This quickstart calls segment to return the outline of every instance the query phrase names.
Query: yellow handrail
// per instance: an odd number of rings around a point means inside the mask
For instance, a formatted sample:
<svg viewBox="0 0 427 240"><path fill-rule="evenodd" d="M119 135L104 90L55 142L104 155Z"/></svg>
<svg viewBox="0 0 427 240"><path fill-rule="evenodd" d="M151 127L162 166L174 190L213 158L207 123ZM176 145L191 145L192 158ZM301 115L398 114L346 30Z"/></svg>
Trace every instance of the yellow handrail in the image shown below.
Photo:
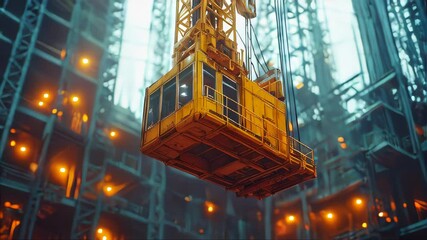
<svg viewBox="0 0 427 240"><path fill-rule="evenodd" d="M313 150L306 145L294 138L288 135L282 130L277 127L274 123L267 121L262 117L244 107L243 105L208 86L204 85L205 90L203 95L204 99L204 106L206 106L206 100L213 101L224 109L225 107L227 116L231 112L232 112L239 116L239 121L236 122L223 114L223 110L218 114L222 115L227 122L232 122L241 128L248 131L253 130L248 128L242 124L243 122L250 123L253 128L254 126L260 130L262 143L266 143L266 137L277 142L277 143L274 147L270 144L265 144L270 148L286 155L288 152L293 155L297 156L299 160L309 164L308 167L314 167L314 157ZM270 124L273 129L276 136L273 136L271 133L248 118L249 115L263 123L263 126ZM233 102L238 106L236 110L229 107L229 102ZM280 146L284 146L289 148L288 151L283 151ZM285 142L279 137L286 136L286 140ZM276 108L279 112L285 113ZM246 115L241 114L245 111ZM226 104L223 103L225 100ZM212 92L213 94L208 94Z"/></svg>

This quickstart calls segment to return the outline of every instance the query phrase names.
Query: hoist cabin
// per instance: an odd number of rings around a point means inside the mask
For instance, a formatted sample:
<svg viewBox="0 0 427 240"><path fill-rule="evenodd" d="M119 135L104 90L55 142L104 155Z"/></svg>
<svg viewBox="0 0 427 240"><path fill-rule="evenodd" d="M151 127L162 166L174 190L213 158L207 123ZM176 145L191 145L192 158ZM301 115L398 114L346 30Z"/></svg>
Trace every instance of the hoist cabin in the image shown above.
<svg viewBox="0 0 427 240"><path fill-rule="evenodd" d="M234 191L239 196L263 198L307 180L315 177L316 173L313 157L313 152L310 148L288 135L286 128L287 120L280 71L273 69L254 81L249 80L242 59L242 53L237 51L235 9L247 7L251 3L242 2L236 5L237 1L215 0L179 0L177 4L177 16L175 37L174 66L170 71L146 89L143 120L141 149L142 153L161 161L165 164L206 180L223 186L228 190ZM254 7L247 9L240 9L238 13L252 11Z"/></svg>

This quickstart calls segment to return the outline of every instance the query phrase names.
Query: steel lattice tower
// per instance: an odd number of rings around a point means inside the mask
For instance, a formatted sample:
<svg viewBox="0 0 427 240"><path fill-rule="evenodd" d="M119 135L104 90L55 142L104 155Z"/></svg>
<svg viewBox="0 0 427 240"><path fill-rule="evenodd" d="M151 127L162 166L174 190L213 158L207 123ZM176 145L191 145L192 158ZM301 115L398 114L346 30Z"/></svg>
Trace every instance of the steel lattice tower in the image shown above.
<svg viewBox="0 0 427 240"><path fill-rule="evenodd" d="M114 89L117 76L119 59L124 25L124 5L125 0L110 0L108 3L108 12L106 22L108 26L103 44L105 50L102 56L100 68L98 75L99 80L96 91L95 102L92 113L92 120L90 125L83 156L82 180L73 220L70 239L78 239L86 237L91 238L95 236L95 232L102 209L103 189L97 184L102 183L105 175L107 159L103 158L97 159L91 155L92 151L99 149L108 153L110 145L108 135L98 126L104 126L108 118L109 120L114 97Z"/></svg>

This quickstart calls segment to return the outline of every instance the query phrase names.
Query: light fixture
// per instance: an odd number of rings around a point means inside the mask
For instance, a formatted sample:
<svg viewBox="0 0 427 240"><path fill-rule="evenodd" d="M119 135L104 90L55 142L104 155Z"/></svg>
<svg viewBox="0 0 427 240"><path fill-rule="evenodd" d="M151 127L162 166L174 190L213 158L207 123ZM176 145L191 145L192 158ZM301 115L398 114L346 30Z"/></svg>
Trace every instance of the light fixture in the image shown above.
<svg viewBox="0 0 427 240"><path fill-rule="evenodd" d="M209 206L208 208L208 212L213 212L214 210L213 206Z"/></svg>
<svg viewBox="0 0 427 240"><path fill-rule="evenodd" d="M338 142L343 143L344 142L344 138L341 136L337 138Z"/></svg>
<svg viewBox="0 0 427 240"><path fill-rule="evenodd" d="M20 149L21 152L26 152L27 150L28 149L24 146L21 146Z"/></svg>
<svg viewBox="0 0 427 240"><path fill-rule="evenodd" d="M72 102L77 103L79 101L79 97L78 96L74 96L71 98Z"/></svg>
<svg viewBox="0 0 427 240"><path fill-rule="evenodd" d="M358 198L356 199L355 200L355 204L358 205L362 205L363 202L362 199Z"/></svg>
<svg viewBox="0 0 427 240"><path fill-rule="evenodd" d="M10 146L12 147L16 146L16 141L12 140L10 142Z"/></svg>
<svg viewBox="0 0 427 240"><path fill-rule="evenodd" d="M112 187L111 186L107 186L106 189L107 192L111 192L112 191Z"/></svg>
<svg viewBox="0 0 427 240"><path fill-rule="evenodd" d="M83 122L88 122L88 115L87 114L83 114L82 119Z"/></svg>
<svg viewBox="0 0 427 240"><path fill-rule="evenodd" d="M182 92L180 95L183 97L187 97L187 93L186 92Z"/></svg>
<svg viewBox="0 0 427 240"><path fill-rule="evenodd" d="M362 223L362 228L367 228L367 223L365 222Z"/></svg>
<svg viewBox="0 0 427 240"><path fill-rule="evenodd" d="M379 218L380 217L384 217L384 211L383 213L382 211L378 213Z"/></svg>
<svg viewBox="0 0 427 240"><path fill-rule="evenodd" d="M333 214L330 212L325 216L329 219L332 219L333 218Z"/></svg>
<svg viewBox="0 0 427 240"><path fill-rule="evenodd" d="M48 99L49 97L49 93L44 93L43 96L44 99Z"/></svg>
<svg viewBox="0 0 427 240"><path fill-rule="evenodd" d="M83 65L87 65L91 62L90 61L87 57L83 57L82 59L81 57L81 62Z"/></svg>
<svg viewBox="0 0 427 240"><path fill-rule="evenodd" d="M59 111L55 108L53 109L52 110L52 114L55 114Z"/></svg>
<svg viewBox="0 0 427 240"><path fill-rule="evenodd" d="M66 172L66 168L62 167L58 170L62 173L65 173Z"/></svg>
<svg viewBox="0 0 427 240"><path fill-rule="evenodd" d="M179 87L183 88L187 88L188 86L185 84L183 84Z"/></svg>
<svg viewBox="0 0 427 240"><path fill-rule="evenodd" d="M98 228L97 232L100 234L104 231L103 230L102 228Z"/></svg>
<svg viewBox="0 0 427 240"><path fill-rule="evenodd" d="M295 216L294 215L290 215L287 217L287 221L290 223L294 222L295 220Z"/></svg>
<svg viewBox="0 0 427 240"><path fill-rule="evenodd" d="M117 136L117 132L113 130L111 131L110 132L110 137L114 137L113 138Z"/></svg>
<svg viewBox="0 0 427 240"><path fill-rule="evenodd" d="M39 101L38 104L38 106L42 107L44 104L44 102L43 101Z"/></svg>

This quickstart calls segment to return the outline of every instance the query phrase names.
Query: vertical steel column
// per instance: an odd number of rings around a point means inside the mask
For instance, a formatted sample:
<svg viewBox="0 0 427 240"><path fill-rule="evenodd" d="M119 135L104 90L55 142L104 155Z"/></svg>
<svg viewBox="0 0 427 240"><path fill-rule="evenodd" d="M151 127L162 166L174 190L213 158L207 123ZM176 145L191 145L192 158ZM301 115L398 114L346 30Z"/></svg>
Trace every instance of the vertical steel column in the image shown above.
<svg viewBox="0 0 427 240"><path fill-rule="evenodd" d="M389 20L389 8L386 3L379 1L366 0L362 1L353 0L353 6L357 15L362 35L362 40L365 51L371 52L371 58L375 61L371 62L367 62L370 76L373 81L378 81L383 74L390 70L394 70L399 84L398 90L400 101L402 105L402 109L409 127L408 130L414 154L416 154L424 180L424 184L427 184L427 170L425 161L416 132L413 115L411 108L412 101L410 95L410 85L419 85L420 90L425 88L425 79L420 79L412 78L412 82L405 77L401 65L402 60L399 56L403 51L396 46L396 41L416 41L415 38L410 38L395 34L395 31L400 31L400 28L395 28L397 23L392 24ZM425 98L422 90L419 98ZM421 62L410 62L415 66ZM415 68L424 68L422 65ZM399 39L400 36L405 39Z"/></svg>
<svg viewBox="0 0 427 240"><path fill-rule="evenodd" d="M164 197L166 185L166 180L165 167L162 163L152 160L150 181L152 188L150 189L149 210L149 214L147 234L147 239L163 239L164 235L164 215L165 217L164 208Z"/></svg>
<svg viewBox="0 0 427 240"><path fill-rule="evenodd" d="M95 231L97 227L102 210L103 193L102 184L104 178L107 165L107 161L105 157L95 158L91 155L92 151L97 148L101 149L108 153L108 148L113 147L105 133L104 129L98 127L105 126L106 121L109 117L110 110L113 104L113 98L115 83L117 76L119 57L121 49L122 36L124 24L124 0L108 0L108 14L106 18L106 25L107 27L106 36L103 43L104 47L104 51L100 63L100 67L98 75L98 82L93 110L91 114L91 120L86 140L83 158L82 179L76 204L70 236L71 239L80 239L84 238L95 239Z"/></svg>
<svg viewBox="0 0 427 240"><path fill-rule="evenodd" d="M148 60L146 64L142 94L145 94L145 88L162 76L165 73L169 70L171 63L170 51L171 49L172 26L171 21L172 21L171 10L173 9L171 1L163 0L153 1L148 48ZM148 226L147 231L147 239L163 239L164 235L164 198L166 182L165 166L159 162L151 159L151 171L150 181L152 188L150 189L149 202L150 205ZM145 99L143 95L141 99Z"/></svg>
<svg viewBox="0 0 427 240"><path fill-rule="evenodd" d="M9 61L2 79L0 87L0 162L8 139L9 133L19 102L21 93L26 77L32 55L41 25L46 5L47 0L28 0L22 17L17 35L13 45Z"/></svg>
<svg viewBox="0 0 427 240"><path fill-rule="evenodd" d="M24 215L19 234L19 239L28 239L32 238L32 235L37 218L37 214L39 210L41 200L43 196L43 179L44 181L47 154L56 120L56 114L51 114L45 125L42 136L42 144L38 160L38 167L35 174L35 178L32 184L29 198L24 210L25 214ZM59 83L58 92L64 90L68 68L70 64L71 56L78 38L77 34L78 30L73 27L78 26L80 10L80 1L77 0L74 7L71 22L72 27L68 35L67 42L68 53L62 63L62 68ZM56 98L55 107L58 108L62 105L60 98Z"/></svg>
<svg viewBox="0 0 427 240"><path fill-rule="evenodd" d="M172 23L171 25L172 18L171 14L173 7L171 1L165 0L155 0L153 2L148 45L148 55L144 75L144 79L142 93L145 94L145 89L170 69L171 63L171 56L172 32ZM145 99L143 95L141 99Z"/></svg>

